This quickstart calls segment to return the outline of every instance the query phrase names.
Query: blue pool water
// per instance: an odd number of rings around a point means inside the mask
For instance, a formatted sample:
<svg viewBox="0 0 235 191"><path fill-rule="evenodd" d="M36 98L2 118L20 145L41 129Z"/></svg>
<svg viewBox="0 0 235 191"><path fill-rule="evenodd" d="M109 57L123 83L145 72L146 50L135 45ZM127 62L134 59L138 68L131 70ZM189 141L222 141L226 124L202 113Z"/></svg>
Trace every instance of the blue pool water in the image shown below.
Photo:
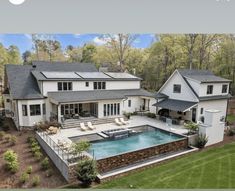
<svg viewBox="0 0 235 191"><path fill-rule="evenodd" d="M100 159L124 153L142 149L161 144L172 142L183 138L181 136L157 129L154 128L155 130L143 132L139 134L132 135L128 137L122 139L112 140L104 140L97 142L92 143L92 145L89 151L90 155L94 155L95 159Z"/></svg>

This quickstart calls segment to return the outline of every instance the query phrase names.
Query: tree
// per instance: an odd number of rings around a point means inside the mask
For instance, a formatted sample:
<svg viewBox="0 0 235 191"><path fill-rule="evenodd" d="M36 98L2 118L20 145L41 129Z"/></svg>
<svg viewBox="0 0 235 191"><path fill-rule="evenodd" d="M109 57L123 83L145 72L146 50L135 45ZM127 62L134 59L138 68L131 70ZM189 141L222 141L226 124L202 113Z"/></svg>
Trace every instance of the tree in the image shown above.
<svg viewBox="0 0 235 191"><path fill-rule="evenodd" d="M89 185L95 180L97 175L96 164L94 160L92 159L82 159L84 160L79 160L77 165L76 172L78 180L82 181L84 185Z"/></svg>
<svg viewBox="0 0 235 191"><path fill-rule="evenodd" d="M110 51L112 59L117 60L117 61L121 71L125 71L126 67L125 62L127 57L128 57L131 46L134 41L137 37L137 35L127 34L121 34L113 35L109 34L107 35L103 35L101 38L106 41L106 44L107 48L111 49L113 51Z"/></svg>
<svg viewBox="0 0 235 191"><path fill-rule="evenodd" d="M85 151L89 150L89 149L91 145L88 141L79 141L81 142L74 143L71 145L70 152L73 156L75 158L80 155L81 155L83 151Z"/></svg>
<svg viewBox="0 0 235 191"><path fill-rule="evenodd" d="M23 63L26 64L31 64L32 60L32 53L29 51L25 51L22 55Z"/></svg>
<svg viewBox="0 0 235 191"><path fill-rule="evenodd" d="M68 45L70 46L67 46L65 53L65 56L68 62L81 62L82 58L82 49L79 47L73 47L72 45Z"/></svg>
<svg viewBox="0 0 235 191"><path fill-rule="evenodd" d="M96 52L96 46L92 44L85 44L82 49L82 58L81 62L90 63L94 62L93 61L93 57Z"/></svg>
<svg viewBox="0 0 235 191"><path fill-rule="evenodd" d="M21 62L21 58L19 50L17 46L12 45L7 49L8 55L8 63L13 64L20 64Z"/></svg>

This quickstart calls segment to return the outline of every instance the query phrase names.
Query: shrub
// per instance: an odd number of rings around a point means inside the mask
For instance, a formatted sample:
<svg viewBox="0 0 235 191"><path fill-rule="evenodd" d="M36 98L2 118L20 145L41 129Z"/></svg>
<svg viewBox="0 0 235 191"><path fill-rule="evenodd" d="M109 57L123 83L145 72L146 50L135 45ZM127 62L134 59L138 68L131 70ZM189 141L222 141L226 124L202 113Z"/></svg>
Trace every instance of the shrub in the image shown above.
<svg viewBox="0 0 235 191"><path fill-rule="evenodd" d="M34 187L39 185L40 183L40 177L36 175L37 176L34 176L32 180L32 184Z"/></svg>
<svg viewBox="0 0 235 191"><path fill-rule="evenodd" d="M27 174L31 174L32 172L32 166L28 166L26 170L26 172Z"/></svg>
<svg viewBox="0 0 235 191"><path fill-rule="evenodd" d="M204 148L206 144L208 141L208 137L206 137L206 135L201 134L198 136L197 143L197 147L200 148Z"/></svg>
<svg viewBox="0 0 235 191"><path fill-rule="evenodd" d="M193 122L188 122L190 123L186 123L183 125L187 128L185 129L188 129L188 133L190 134L194 133L198 130L199 126L199 125Z"/></svg>
<svg viewBox="0 0 235 191"><path fill-rule="evenodd" d="M49 169L49 164L50 166L49 162L49 159L46 157L45 157L41 164L42 169L45 170Z"/></svg>
<svg viewBox="0 0 235 191"><path fill-rule="evenodd" d="M10 141L11 145L15 145L17 141L17 137L13 135L10 137Z"/></svg>
<svg viewBox="0 0 235 191"><path fill-rule="evenodd" d="M147 117L152 118L156 118L156 114L154 113L149 113L151 112L147 113Z"/></svg>
<svg viewBox="0 0 235 191"><path fill-rule="evenodd" d="M39 162L42 157L43 156L41 152L40 151L36 151L34 154L34 156Z"/></svg>
<svg viewBox="0 0 235 191"><path fill-rule="evenodd" d="M46 175L47 177L51 177L53 174L53 170L51 168L46 171Z"/></svg>
<svg viewBox="0 0 235 191"><path fill-rule="evenodd" d="M5 134L4 138L5 142L9 143L11 139L11 135L9 134Z"/></svg>
<svg viewBox="0 0 235 191"><path fill-rule="evenodd" d="M78 180L82 181L85 185L90 185L95 179L97 175L96 164L94 160L90 159L86 159L84 160L80 160L77 165L76 172Z"/></svg>
<svg viewBox="0 0 235 191"><path fill-rule="evenodd" d="M32 144L34 142L36 142L36 140L33 136L29 136L27 139L27 143Z"/></svg>
<svg viewBox="0 0 235 191"><path fill-rule="evenodd" d="M6 134L4 131L0 131L0 141L4 140L3 139Z"/></svg>
<svg viewBox="0 0 235 191"><path fill-rule="evenodd" d="M33 147L31 149L31 151L34 155L36 152L40 152L40 147L38 146Z"/></svg>
<svg viewBox="0 0 235 191"><path fill-rule="evenodd" d="M21 174L20 178L20 182L23 183L27 182L29 179L29 174L25 172Z"/></svg>
<svg viewBox="0 0 235 191"><path fill-rule="evenodd" d="M226 134L229 136L231 136L235 135L235 129L234 129L230 127L229 127L227 131L226 130Z"/></svg>
<svg viewBox="0 0 235 191"><path fill-rule="evenodd" d="M91 145L88 141L79 141L81 142L74 143L71 145L70 152L74 157L74 158L81 154L84 150L85 151L89 150L89 149Z"/></svg>
<svg viewBox="0 0 235 191"><path fill-rule="evenodd" d="M39 144L35 141L34 143L34 140L31 144L31 148L38 147L39 147Z"/></svg>
<svg viewBox="0 0 235 191"><path fill-rule="evenodd" d="M13 173L17 172L19 167L18 158L17 154L12 150L7 150L3 155L4 160L6 161L6 165L7 169L11 171Z"/></svg>

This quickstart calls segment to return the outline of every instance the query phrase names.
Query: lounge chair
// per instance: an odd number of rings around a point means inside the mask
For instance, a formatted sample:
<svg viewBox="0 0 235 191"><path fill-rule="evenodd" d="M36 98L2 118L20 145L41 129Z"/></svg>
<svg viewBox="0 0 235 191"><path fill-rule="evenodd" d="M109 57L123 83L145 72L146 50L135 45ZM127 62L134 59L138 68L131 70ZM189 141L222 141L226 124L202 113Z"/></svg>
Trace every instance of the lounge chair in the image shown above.
<svg viewBox="0 0 235 191"><path fill-rule="evenodd" d="M127 125L129 123L126 121L124 121L124 118L120 118L120 122L124 125Z"/></svg>
<svg viewBox="0 0 235 191"><path fill-rule="evenodd" d="M86 131L87 129L87 128L84 123L80 123L80 126L81 130Z"/></svg>
<svg viewBox="0 0 235 191"><path fill-rule="evenodd" d="M115 121L116 125L121 126L123 124L117 119L119 118L115 118Z"/></svg>
<svg viewBox="0 0 235 191"><path fill-rule="evenodd" d="M92 124L91 122L87 122L87 125L90 130L94 130L95 128Z"/></svg>

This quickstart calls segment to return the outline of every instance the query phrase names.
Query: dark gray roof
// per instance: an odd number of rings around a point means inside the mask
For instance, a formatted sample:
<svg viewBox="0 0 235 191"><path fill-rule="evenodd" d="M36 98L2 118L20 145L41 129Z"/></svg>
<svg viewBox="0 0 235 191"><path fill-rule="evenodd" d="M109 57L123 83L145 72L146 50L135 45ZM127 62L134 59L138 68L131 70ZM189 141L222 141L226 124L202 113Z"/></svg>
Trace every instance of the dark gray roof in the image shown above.
<svg viewBox="0 0 235 191"><path fill-rule="evenodd" d="M15 99L40 99L44 97L41 94L36 80L37 78L41 78L41 74L37 71L74 71L91 72L95 72L97 71L96 67L92 64L82 63L66 63L58 62L54 63L42 62L33 62L33 65L37 66L33 69L32 65L14 65L10 64L6 65L6 72L8 80L10 87L10 92L14 100Z"/></svg>
<svg viewBox="0 0 235 191"><path fill-rule="evenodd" d="M125 96L138 96L151 97L155 96L151 93L145 90L141 89L131 89L127 90L106 90L86 91L77 91L57 92L50 92L48 93L48 97L52 98L54 100L59 103L76 102L92 101L99 100L104 100L123 99L127 97Z"/></svg>
<svg viewBox="0 0 235 191"><path fill-rule="evenodd" d="M95 66L94 64L88 63L77 63L59 62L51 62L37 61L33 61L32 65L36 66L36 68L35 69L39 71L57 71L72 72L76 72L74 71L81 72L97 72L98 70Z"/></svg>
<svg viewBox="0 0 235 191"><path fill-rule="evenodd" d="M227 94L227 95L212 96L207 96L199 97L199 100L202 101L214 100L227 99L231 98L233 96L231 94Z"/></svg>
<svg viewBox="0 0 235 191"><path fill-rule="evenodd" d="M232 81L215 75L210 71L206 70L196 70L182 69L178 69L179 72L182 76L186 78L190 78L198 81L202 83L219 82L229 82Z"/></svg>
<svg viewBox="0 0 235 191"><path fill-rule="evenodd" d="M6 65L6 71L8 80L10 87L10 92L14 100L15 99L40 99L44 97L41 94L36 81L32 75L31 74L32 66L27 65L21 66L23 65Z"/></svg>
<svg viewBox="0 0 235 191"><path fill-rule="evenodd" d="M169 97L165 94L157 92L156 94L155 92L155 97L158 99L167 98Z"/></svg>
<svg viewBox="0 0 235 191"><path fill-rule="evenodd" d="M156 102L158 103L153 104L153 106L161 107L162 108L169 109L175 111L179 111L183 112L195 105L197 104L197 102L193 102L185 101L170 99L167 99L160 102Z"/></svg>

